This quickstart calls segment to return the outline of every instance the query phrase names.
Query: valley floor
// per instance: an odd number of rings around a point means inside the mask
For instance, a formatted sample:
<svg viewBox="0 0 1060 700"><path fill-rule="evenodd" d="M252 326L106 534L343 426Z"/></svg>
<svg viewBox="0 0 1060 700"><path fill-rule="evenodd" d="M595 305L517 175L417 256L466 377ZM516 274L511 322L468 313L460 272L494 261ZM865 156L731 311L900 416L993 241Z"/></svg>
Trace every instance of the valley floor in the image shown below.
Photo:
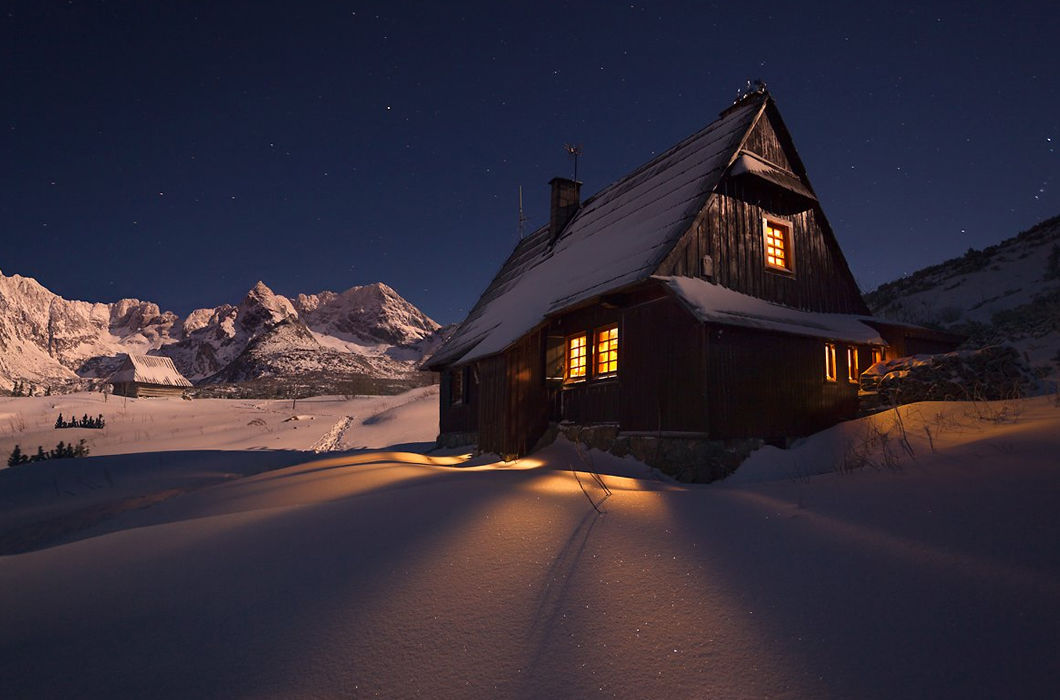
<svg viewBox="0 0 1060 700"><path fill-rule="evenodd" d="M1051 397L992 404L926 403L903 407L899 425L893 412L836 426L788 450L761 449L729 480L705 487L674 484L634 461L578 451L564 441L516 463L423 454L428 447L348 450L431 440L435 429L437 396L428 389L374 408L300 403L297 408L182 402L235 432L257 427L238 440L182 441L195 432L180 402L128 402L125 421L85 459L52 461L0 471L0 541L12 554L0 557L0 678L3 697L291 697L295 696L560 697L1052 697L1060 683L1060 408ZM22 435L57 437L28 416L54 411L22 408L42 399L0 400L0 412L23 417ZM117 440L137 425L150 425L152 437ZM316 455L304 451L321 441L344 451ZM600 471L610 498L585 471ZM269 431L246 423L261 416Z"/></svg>

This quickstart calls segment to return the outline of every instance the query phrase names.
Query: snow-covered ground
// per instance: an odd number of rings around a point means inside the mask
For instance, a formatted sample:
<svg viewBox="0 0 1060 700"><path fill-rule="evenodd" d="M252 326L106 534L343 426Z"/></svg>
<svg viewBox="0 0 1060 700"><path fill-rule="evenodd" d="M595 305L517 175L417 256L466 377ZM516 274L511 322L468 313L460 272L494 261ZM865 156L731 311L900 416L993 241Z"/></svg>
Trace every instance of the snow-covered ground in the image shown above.
<svg viewBox="0 0 1060 700"><path fill-rule="evenodd" d="M788 450L764 448L727 481L707 486L676 485L637 463L559 443L516 463L423 454L424 447L313 454L312 445L355 447L430 440L436 430L435 393L368 399L285 402L129 400L123 422L110 423L88 459L59 460L0 471L1 537L8 545L66 542L0 558L0 693L5 697L263 697L323 696L446 697L1053 697L1060 682L1060 410L1053 396L994 404L921 403L894 412L836 426ZM83 396L0 401L24 443L84 431L49 431L54 403L96 400ZM569 466L599 471L611 497L585 472L573 474Z"/></svg>

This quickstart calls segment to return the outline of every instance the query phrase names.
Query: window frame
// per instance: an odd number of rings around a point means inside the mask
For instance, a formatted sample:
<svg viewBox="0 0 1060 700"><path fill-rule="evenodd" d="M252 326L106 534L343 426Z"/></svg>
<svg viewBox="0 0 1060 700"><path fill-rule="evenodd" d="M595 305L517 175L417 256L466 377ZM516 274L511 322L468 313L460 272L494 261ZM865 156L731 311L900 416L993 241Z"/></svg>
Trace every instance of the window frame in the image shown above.
<svg viewBox="0 0 1060 700"><path fill-rule="evenodd" d="M467 367L462 367L451 370L449 374L449 405L452 406L464 405L467 401Z"/></svg>
<svg viewBox="0 0 1060 700"><path fill-rule="evenodd" d="M860 375L858 356L858 350L857 346L847 346L847 379L849 383L858 383Z"/></svg>
<svg viewBox="0 0 1060 700"><path fill-rule="evenodd" d="M597 379L607 379L616 377L619 369L619 344L621 335L618 323L607 324L593 329L592 359L593 377ZM600 358L601 348L600 335L614 331L614 337L604 341L609 344L609 349L603 351L613 353L613 359L608 359L608 365L613 364L613 369L600 372Z"/></svg>
<svg viewBox="0 0 1060 700"><path fill-rule="evenodd" d="M825 351L825 381L832 383L837 382L837 352L835 343L825 343L824 347Z"/></svg>
<svg viewBox="0 0 1060 700"><path fill-rule="evenodd" d="M762 219L763 260L768 271L788 275L795 275L795 262L793 229L792 220L782 217L765 214ZM770 262L770 247L777 248L770 243L770 228L783 232L782 252L787 264L783 266Z"/></svg>
<svg viewBox="0 0 1060 700"><path fill-rule="evenodd" d="M588 343L589 333L585 331L565 336L564 351L564 362L563 383L566 385L584 382L589 378L589 371L591 367L590 344ZM581 374L577 376L572 376L572 368L573 370L572 357L573 341L581 338L583 351L581 355Z"/></svg>

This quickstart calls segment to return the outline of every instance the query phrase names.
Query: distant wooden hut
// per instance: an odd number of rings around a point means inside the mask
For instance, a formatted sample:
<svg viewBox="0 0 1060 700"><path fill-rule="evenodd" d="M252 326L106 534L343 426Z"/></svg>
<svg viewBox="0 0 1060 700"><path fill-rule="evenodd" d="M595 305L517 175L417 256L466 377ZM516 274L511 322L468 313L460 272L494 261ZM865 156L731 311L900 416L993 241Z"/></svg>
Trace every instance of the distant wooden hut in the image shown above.
<svg viewBox="0 0 1060 700"><path fill-rule="evenodd" d="M113 394L132 397L150 397L181 396L187 388L192 386L191 382L179 372L169 357L128 354L118 369L107 381L113 386Z"/></svg>
<svg viewBox="0 0 1060 700"><path fill-rule="evenodd" d="M871 317L773 99L760 88L724 111L718 120L583 202L578 181L553 178L550 222L520 241L468 316L425 366L441 373L440 444L477 442L480 449L512 456L527 454L551 426L576 426L582 440L591 428L593 444L660 464L718 465L692 478L715 478L733 467L727 455L741 439L749 450L760 440L782 443L857 415L859 369L898 354L952 349L954 338ZM666 456L680 448L685 459Z"/></svg>

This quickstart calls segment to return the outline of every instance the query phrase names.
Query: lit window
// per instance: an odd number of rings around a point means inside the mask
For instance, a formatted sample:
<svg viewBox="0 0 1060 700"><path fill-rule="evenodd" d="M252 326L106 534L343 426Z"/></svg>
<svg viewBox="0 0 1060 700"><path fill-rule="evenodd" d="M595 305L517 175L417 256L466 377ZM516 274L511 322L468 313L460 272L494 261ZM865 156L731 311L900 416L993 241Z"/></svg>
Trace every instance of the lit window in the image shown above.
<svg viewBox="0 0 1060 700"><path fill-rule="evenodd" d="M859 374L857 347L849 346L851 347L847 347L847 359L848 381L857 383Z"/></svg>
<svg viewBox="0 0 1060 700"><path fill-rule="evenodd" d="M825 344L825 376L827 381L836 381L837 377L836 362L836 347L832 344Z"/></svg>
<svg viewBox="0 0 1060 700"><path fill-rule="evenodd" d="M764 220L764 238L766 263L768 267L789 272L793 270L792 261L791 226L769 218Z"/></svg>
<svg viewBox="0 0 1060 700"><path fill-rule="evenodd" d="M566 381L577 381L586 379L587 365L587 338L585 334L574 336L569 338L567 342L567 371L565 377Z"/></svg>
<svg viewBox="0 0 1060 700"><path fill-rule="evenodd" d="M882 348L872 348L871 353L871 363L874 364L883 361L884 357Z"/></svg>
<svg viewBox="0 0 1060 700"><path fill-rule="evenodd" d="M617 374L618 350L618 326L613 326L596 332L595 350L596 356L596 375L600 376Z"/></svg>

